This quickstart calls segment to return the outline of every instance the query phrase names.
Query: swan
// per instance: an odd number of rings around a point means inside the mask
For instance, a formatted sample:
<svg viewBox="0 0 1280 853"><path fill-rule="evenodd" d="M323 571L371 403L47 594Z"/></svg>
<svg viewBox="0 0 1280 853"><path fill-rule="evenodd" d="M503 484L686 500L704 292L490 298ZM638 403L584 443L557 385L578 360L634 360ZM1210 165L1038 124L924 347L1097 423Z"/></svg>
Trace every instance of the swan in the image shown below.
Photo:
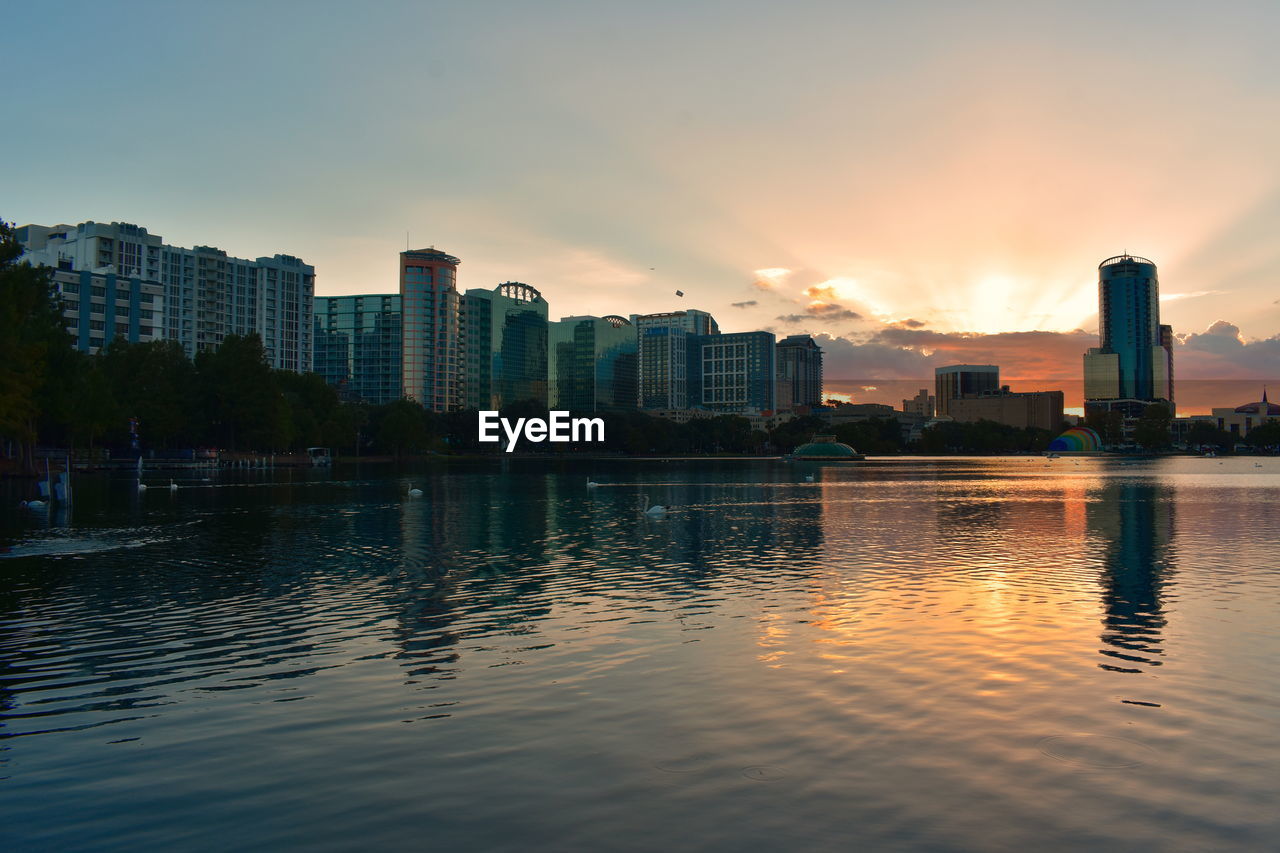
<svg viewBox="0 0 1280 853"><path fill-rule="evenodd" d="M172 492L178 490L178 486L171 477L170 481L169 490Z"/></svg>
<svg viewBox="0 0 1280 853"><path fill-rule="evenodd" d="M586 486L589 489L598 487L599 483L592 481L589 476L587 479Z"/></svg>
<svg viewBox="0 0 1280 853"><path fill-rule="evenodd" d="M645 503L644 514L648 516L657 517L665 515L667 511L666 507L659 505L650 505L648 496L646 494Z"/></svg>
<svg viewBox="0 0 1280 853"><path fill-rule="evenodd" d="M136 489L140 492L145 492L148 488L146 484L139 482Z"/></svg>
<svg viewBox="0 0 1280 853"><path fill-rule="evenodd" d="M409 497L419 497L423 495L423 491L420 489L414 488L411 483L407 493Z"/></svg>

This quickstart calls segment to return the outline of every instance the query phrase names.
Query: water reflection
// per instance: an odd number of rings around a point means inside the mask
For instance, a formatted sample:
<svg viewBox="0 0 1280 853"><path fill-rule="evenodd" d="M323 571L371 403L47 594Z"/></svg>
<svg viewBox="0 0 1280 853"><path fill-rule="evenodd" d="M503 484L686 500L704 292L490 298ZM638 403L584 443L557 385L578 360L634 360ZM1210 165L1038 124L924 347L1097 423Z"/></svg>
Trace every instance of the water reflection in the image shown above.
<svg viewBox="0 0 1280 853"><path fill-rule="evenodd" d="M1089 530L1095 546L1101 548L1104 562L1102 584L1104 611L1101 654L1114 661L1098 664L1104 670L1126 673L1141 673L1143 666L1154 667L1162 665L1164 639L1162 635L1166 620L1162 602L1173 572L1171 545L1174 533L1175 503L1165 487L1148 483L1122 482L1107 484L1091 492L1087 513Z"/></svg>

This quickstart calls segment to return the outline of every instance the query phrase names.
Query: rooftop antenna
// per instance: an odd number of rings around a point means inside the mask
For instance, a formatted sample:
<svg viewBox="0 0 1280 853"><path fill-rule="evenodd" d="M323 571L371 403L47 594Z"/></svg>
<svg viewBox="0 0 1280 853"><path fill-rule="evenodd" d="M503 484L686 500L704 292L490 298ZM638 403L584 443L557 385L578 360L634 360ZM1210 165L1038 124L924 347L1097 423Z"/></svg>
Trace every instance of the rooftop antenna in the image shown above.
<svg viewBox="0 0 1280 853"><path fill-rule="evenodd" d="M410 251L410 234L409 230L406 230L406 251Z"/></svg>

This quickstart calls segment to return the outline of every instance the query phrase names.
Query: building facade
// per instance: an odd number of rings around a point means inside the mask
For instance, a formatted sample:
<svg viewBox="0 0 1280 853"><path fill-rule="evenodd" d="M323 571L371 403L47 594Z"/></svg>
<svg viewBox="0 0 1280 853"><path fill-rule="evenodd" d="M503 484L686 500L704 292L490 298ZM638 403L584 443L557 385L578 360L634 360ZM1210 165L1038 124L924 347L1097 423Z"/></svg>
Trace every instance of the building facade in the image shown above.
<svg viewBox="0 0 1280 853"><path fill-rule="evenodd" d="M402 298L398 293L314 298L314 370L336 389L343 400L381 405L399 399L402 393Z"/></svg>
<svg viewBox="0 0 1280 853"><path fill-rule="evenodd" d="M404 397L416 401L430 411L441 412L453 411L460 407L459 382L461 352L459 342L459 299L456 287L456 274L460 259L433 248L407 251L400 254L400 289L402 312L402 392Z"/></svg>
<svg viewBox="0 0 1280 853"><path fill-rule="evenodd" d="M999 390L964 396L950 401L948 415L956 421L965 422L990 421L1018 428L1036 428L1057 433L1062 429L1063 421L1064 395L1062 391L1023 392L1011 392L1006 385Z"/></svg>
<svg viewBox="0 0 1280 853"><path fill-rule="evenodd" d="M689 341L695 346L688 384L692 405L724 412L773 412L776 408L777 369L776 362L776 338L773 333L760 331L696 336Z"/></svg>
<svg viewBox="0 0 1280 853"><path fill-rule="evenodd" d="M917 395L910 399L902 399L902 409L904 413L917 415L928 418L935 417L936 397L930 394L927 389L920 389Z"/></svg>
<svg viewBox="0 0 1280 853"><path fill-rule="evenodd" d="M217 348L228 334L259 334L268 363L274 368L305 372L312 370L312 341L315 270L295 257L281 254L249 260L229 256L224 250L206 246L187 248L165 244L161 237L131 223L98 223L90 221L78 225L22 226L17 235L31 263L63 270L114 274L160 285L164 292L163 337L180 342L188 357Z"/></svg>
<svg viewBox="0 0 1280 853"><path fill-rule="evenodd" d="M1125 254L1106 259L1099 266L1099 325L1100 345L1087 351L1083 357L1085 412L1120 410L1128 417L1138 417L1150 403L1164 403L1174 411L1173 362L1173 336L1171 327L1160 324L1157 265L1147 259Z"/></svg>
<svg viewBox="0 0 1280 853"><path fill-rule="evenodd" d="M719 326L710 314L696 310L630 316L637 338L638 374L638 404L640 408L650 410L684 410L696 404L697 393L689 388L690 374L698 371L696 342L691 347L690 338L719 334Z"/></svg>
<svg viewBox="0 0 1280 853"><path fill-rule="evenodd" d="M1228 432L1239 439L1243 439L1254 429L1267 423L1280 421L1280 404L1268 402L1266 389L1264 389L1261 401L1246 404L1233 408L1212 408L1212 418L1218 429Z"/></svg>
<svg viewBox="0 0 1280 853"><path fill-rule="evenodd" d="M611 315L603 318L588 316L566 317L548 325L548 395L551 409L577 412L590 412L635 409L637 405L638 343L634 328L627 318Z"/></svg>
<svg viewBox="0 0 1280 853"><path fill-rule="evenodd" d="M545 405L548 400L548 305L537 289L521 282L506 282L491 290L471 289L462 296L459 322L463 372L459 382L463 408L494 410L512 402L533 400Z"/></svg>
<svg viewBox="0 0 1280 853"><path fill-rule="evenodd" d="M119 276L114 273L96 273L58 269L53 271L53 284L59 296L67 330L72 335L75 347L84 353L96 353L118 338L132 343L145 343L163 338L163 289L158 283Z"/></svg>
<svg viewBox="0 0 1280 853"><path fill-rule="evenodd" d="M998 365L965 365L961 364L935 368L935 397L936 415L941 416L950 415L950 402L964 396L998 391L1000 387Z"/></svg>
<svg viewBox="0 0 1280 853"><path fill-rule="evenodd" d="M778 410L787 411L800 407L814 407L822 404L823 361L822 351L810 335L791 335L776 343L777 382L776 403Z"/></svg>

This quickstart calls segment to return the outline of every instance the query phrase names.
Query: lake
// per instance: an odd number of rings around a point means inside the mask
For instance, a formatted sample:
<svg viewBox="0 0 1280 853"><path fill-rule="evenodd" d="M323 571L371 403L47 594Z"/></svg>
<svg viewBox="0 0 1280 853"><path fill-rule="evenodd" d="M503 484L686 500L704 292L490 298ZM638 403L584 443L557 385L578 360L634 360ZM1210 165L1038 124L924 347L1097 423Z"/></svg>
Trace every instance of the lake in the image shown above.
<svg viewBox="0 0 1280 853"><path fill-rule="evenodd" d="M274 849L593 850L1256 850L1277 845L1280 742L1280 459L918 459L839 465L770 461L444 462L408 468L211 472L148 472L143 495L127 475L80 475L71 515L13 510L30 483L1 483L0 562L0 847L10 850ZM669 507L664 518L643 515L644 499Z"/></svg>

